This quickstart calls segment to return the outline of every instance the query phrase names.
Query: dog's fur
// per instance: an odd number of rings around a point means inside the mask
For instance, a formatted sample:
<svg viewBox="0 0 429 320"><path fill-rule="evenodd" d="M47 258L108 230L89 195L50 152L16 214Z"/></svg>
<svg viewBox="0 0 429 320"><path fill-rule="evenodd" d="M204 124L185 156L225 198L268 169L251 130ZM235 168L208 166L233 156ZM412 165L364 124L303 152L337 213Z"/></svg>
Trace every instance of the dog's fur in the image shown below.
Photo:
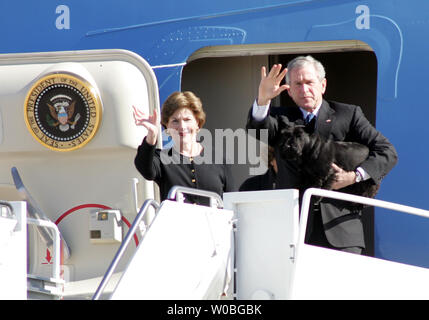
<svg viewBox="0 0 429 320"><path fill-rule="evenodd" d="M281 130L281 138L279 144L279 148L280 154L283 158L296 164L300 171L300 185L296 187L301 190L313 187L331 190L335 177L335 172L330 164L334 163L346 171L353 171L368 157L369 151L368 147L355 142L348 142L327 140L321 137L316 133L309 135L305 130L304 125L295 125L291 123ZM364 181L359 182L338 190L338 191L372 198L378 193L379 185L374 183L372 178Z"/></svg>

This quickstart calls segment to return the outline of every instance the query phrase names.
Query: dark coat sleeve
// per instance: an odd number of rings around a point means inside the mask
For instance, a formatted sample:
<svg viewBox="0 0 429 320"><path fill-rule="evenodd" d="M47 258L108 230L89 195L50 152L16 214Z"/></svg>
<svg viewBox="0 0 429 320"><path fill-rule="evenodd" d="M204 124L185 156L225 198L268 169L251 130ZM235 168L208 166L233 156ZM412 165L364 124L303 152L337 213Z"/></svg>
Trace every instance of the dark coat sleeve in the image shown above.
<svg viewBox="0 0 429 320"><path fill-rule="evenodd" d="M246 124L246 129L249 135L254 137L260 141L260 130L264 129L268 130L268 145L274 145L278 137L279 129L279 123L276 117L268 116L262 121L258 121L253 118L252 113L252 108L250 108Z"/></svg>
<svg viewBox="0 0 429 320"><path fill-rule="evenodd" d="M364 115L360 107L356 107L351 123L349 132L347 136L347 141L355 141L368 146L370 152L368 158L360 165L371 177L376 183L380 183L381 181L396 164L398 160L398 155L394 147L387 138L374 128Z"/></svg>
<svg viewBox="0 0 429 320"><path fill-rule="evenodd" d="M137 169L142 175L145 179L158 181L161 176L161 170L160 157L155 156L156 152L157 152L156 147L151 145L146 142L146 138L145 137L142 143L138 148L136 156L134 162Z"/></svg>

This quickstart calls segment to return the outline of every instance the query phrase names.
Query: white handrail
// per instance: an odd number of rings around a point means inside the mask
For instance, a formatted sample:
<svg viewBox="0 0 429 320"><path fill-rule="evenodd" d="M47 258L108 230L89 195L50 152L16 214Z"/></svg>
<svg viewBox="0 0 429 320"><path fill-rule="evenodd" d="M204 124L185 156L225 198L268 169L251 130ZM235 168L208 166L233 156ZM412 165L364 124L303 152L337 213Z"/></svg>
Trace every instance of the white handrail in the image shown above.
<svg viewBox="0 0 429 320"><path fill-rule="evenodd" d="M223 208L223 201L219 194L215 193L215 192L198 189L190 188L176 185L171 188L168 194L167 198L171 200L175 200L182 203L184 202L184 198L183 194L189 194L206 197L210 199L210 206L212 207Z"/></svg>
<svg viewBox="0 0 429 320"><path fill-rule="evenodd" d="M56 224L50 221L31 218L27 218L27 224L32 224L38 226L40 226L52 229L54 231L53 246L53 262L52 275L53 279L57 280L61 280L60 275L60 251L61 239L59 230Z"/></svg>
<svg viewBox="0 0 429 320"><path fill-rule="evenodd" d="M378 207L420 216L427 218L429 218L429 211L413 207L402 205L395 203L376 199L353 195L336 191L327 190L314 188L310 188L305 191L303 197L301 209L300 220L299 243L303 243L304 241L307 222L310 205L310 201L312 196L318 196L347 201Z"/></svg>
<svg viewBox="0 0 429 320"><path fill-rule="evenodd" d="M92 299L94 300L98 300L111 277L115 269L132 238L137 230L138 227L149 207L152 206L156 209L158 209L159 205L156 201L152 199L147 199L143 204L141 208L121 245L111 263L106 272L95 293Z"/></svg>

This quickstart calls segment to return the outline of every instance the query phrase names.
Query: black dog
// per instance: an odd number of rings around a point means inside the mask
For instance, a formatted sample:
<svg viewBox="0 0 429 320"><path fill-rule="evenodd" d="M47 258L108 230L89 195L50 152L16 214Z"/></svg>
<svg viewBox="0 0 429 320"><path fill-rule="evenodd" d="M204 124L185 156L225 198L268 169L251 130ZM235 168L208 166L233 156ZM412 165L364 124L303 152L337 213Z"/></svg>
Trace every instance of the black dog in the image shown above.
<svg viewBox="0 0 429 320"><path fill-rule="evenodd" d="M304 125L295 125L291 123L281 130L281 136L279 144L280 150L280 154L283 158L296 164L300 171L300 185L296 188L303 190L312 187L320 188L330 190L335 179L335 172L331 166L334 163L346 171L353 171L368 157L369 151L368 147L355 142L348 142L327 140L315 133L310 135L305 130ZM378 193L379 185L374 183L372 179L368 179L351 185L337 191L373 198Z"/></svg>

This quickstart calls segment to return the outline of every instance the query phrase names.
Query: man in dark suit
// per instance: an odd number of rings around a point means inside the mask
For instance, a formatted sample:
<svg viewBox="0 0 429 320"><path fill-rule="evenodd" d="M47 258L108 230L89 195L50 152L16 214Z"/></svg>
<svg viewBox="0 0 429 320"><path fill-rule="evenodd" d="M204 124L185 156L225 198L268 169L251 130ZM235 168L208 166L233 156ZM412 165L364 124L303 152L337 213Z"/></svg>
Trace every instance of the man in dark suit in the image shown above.
<svg viewBox="0 0 429 320"><path fill-rule="evenodd" d="M334 164L332 166L336 173L336 179L332 189L337 190L362 180L371 179L378 184L397 162L397 152L389 140L373 127L364 115L360 107L331 101L324 100L323 95L326 90L327 82L323 65L310 56L294 58L284 70L280 64L274 65L267 76L265 66L261 70L261 79L258 91L258 97L250 109L246 129L268 129L268 144L275 146L279 143L280 130L289 122L300 123L306 123L306 130L310 133L315 132L328 139L339 141L354 141L368 146L370 152L368 158L354 171L346 172ZM360 254L365 246L363 230L360 211L344 202L331 199L324 198L310 215L307 227L306 242L322 246ZM276 149L276 157L278 168L278 189L295 188L298 184L298 169L294 164L282 159ZM286 90L296 105L282 108L270 108L270 100ZM286 78L286 83L281 85L282 78ZM301 197L304 190L300 190Z"/></svg>

